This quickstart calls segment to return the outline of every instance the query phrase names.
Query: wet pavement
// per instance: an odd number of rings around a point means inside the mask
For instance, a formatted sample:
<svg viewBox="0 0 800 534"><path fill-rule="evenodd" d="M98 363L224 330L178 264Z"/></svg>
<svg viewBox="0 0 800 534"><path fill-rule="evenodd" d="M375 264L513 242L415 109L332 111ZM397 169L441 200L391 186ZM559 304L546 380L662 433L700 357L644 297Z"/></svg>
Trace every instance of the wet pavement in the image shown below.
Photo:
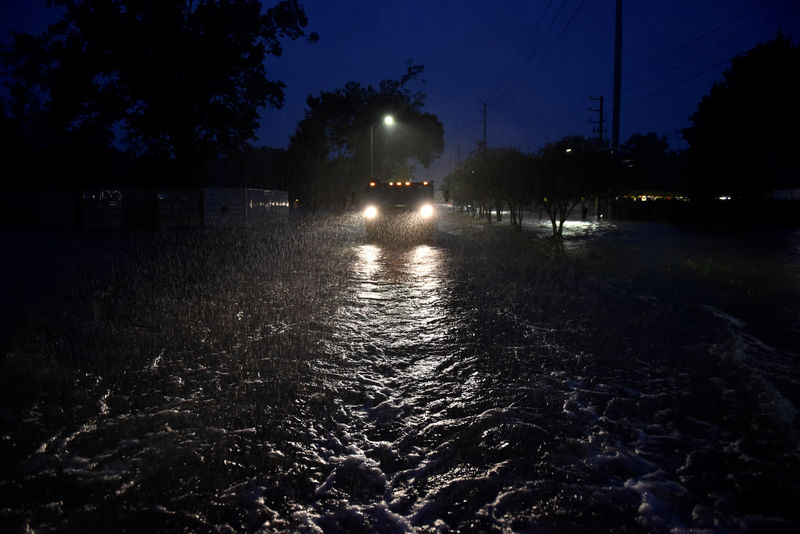
<svg viewBox="0 0 800 534"><path fill-rule="evenodd" d="M795 344L782 338L796 326L787 314L774 329L752 328L752 321L726 306L753 274L735 272L722 297L717 279L685 262L697 255L671 236L661 271L633 258L645 258L637 228L588 223L569 229L566 254L543 246L535 230L519 236L507 228L488 228L461 216L444 215L433 243L386 244L367 241L355 215L285 221L261 230L208 230L134 237L110 250L83 242L63 264L35 276L61 279L38 298L49 306L18 305L3 360L3 420L0 524L8 531L245 531L368 532L444 531L637 532L794 532L800 523L796 506L800 476L796 398L800 375ZM785 308L798 305L797 294L765 283L753 305L780 294ZM794 280L781 259L766 261L787 285ZM622 270L619 250L610 259L602 250L623 244L628 255ZM718 253L710 271L731 261ZM674 260L679 242L684 259Z"/></svg>

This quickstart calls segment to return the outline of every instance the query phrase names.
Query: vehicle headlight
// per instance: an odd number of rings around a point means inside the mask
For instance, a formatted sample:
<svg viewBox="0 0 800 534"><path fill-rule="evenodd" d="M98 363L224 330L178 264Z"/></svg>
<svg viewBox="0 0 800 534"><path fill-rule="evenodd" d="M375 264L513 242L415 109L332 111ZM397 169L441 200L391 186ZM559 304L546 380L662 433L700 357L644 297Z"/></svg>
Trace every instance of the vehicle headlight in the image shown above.
<svg viewBox="0 0 800 534"><path fill-rule="evenodd" d="M429 204L426 204L421 207L419 214L424 218L428 218L432 217L434 210L433 211L433 206Z"/></svg>
<svg viewBox="0 0 800 534"><path fill-rule="evenodd" d="M376 217L378 213L377 207L373 206L369 206L365 208L364 212L364 216L368 219L372 219Z"/></svg>

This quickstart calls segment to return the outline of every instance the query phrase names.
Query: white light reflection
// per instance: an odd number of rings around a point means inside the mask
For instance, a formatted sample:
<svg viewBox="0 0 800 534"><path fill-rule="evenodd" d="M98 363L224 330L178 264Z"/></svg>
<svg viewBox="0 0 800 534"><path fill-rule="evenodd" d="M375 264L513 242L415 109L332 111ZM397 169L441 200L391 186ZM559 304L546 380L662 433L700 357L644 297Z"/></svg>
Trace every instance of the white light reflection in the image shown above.
<svg viewBox="0 0 800 534"><path fill-rule="evenodd" d="M369 277L379 269L379 263L381 255L381 249L374 245L364 245L358 248L358 258L355 271L359 274L365 277Z"/></svg>
<svg viewBox="0 0 800 534"><path fill-rule="evenodd" d="M379 285L382 283L378 274L381 269L382 252L379 246L372 245L358 246L355 264L352 269L355 288L355 293L358 300L363 300L380 297Z"/></svg>
<svg viewBox="0 0 800 534"><path fill-rule="evenodd" d="M568 220L564 222L563 229L563 233L564 237L569 237L573 238L578 237L589 237L597 234L610 228L607 223L596 220Z"/></svg>
<svg viewBox="0 0 800 534"><path fill-rule="evenodd" d="M371 342L379 345L386 350L400 349L415 364L413 368L421 372L429 366L435 366L435 362L423 364L435 344L443 338L449 312L445 280L448 274L442 250L428 245L421 245L409 248L388 248L372 245L362 245L357 248L352 269L353 277L353 298L346 310L339 310L360 323L356 328L370 336Z"/></svg>
<svg viewBox="0 0 800 534"><path fill-rule="evenodd" d="M595 221L577 220L565 220L564 223L564 230L579 231L584 231L598 228L600 223Z"/></svg>
<svg viewBox="0 0 800 534"><path fill-rule="evenodd" d="M457 406L471 404L480 392L480 375L442 377L454 366L465 365L464 357L474 357L470 349L455 343L454 330L465 324L464 309L453 302L454 285L449 250L431 245L405 246L362 245L355 246L350 269L350 278L345 296L332 318L335 340L328 348L345 361L363 387L381 391L379 396L387 405L415 407L412 414L397 420L398 425L428 424L439 419L442 404Z"/></svg>
<svg viewBox="0 0 800 534"><path fill-rule="evenodd" d="M422 349L408 369L409 375L414 383L423 383L434 379L444 356L441 349L447 344L446 334L448 326L456 323L457 319L452 316L453 312L446 289L446 278L449 274L442 250L425 245L419 245L408 254L408 265L413 274L414 288L412 295L415 304L414 325L409 334L414 336L418 347Z"/></svg>
<svg viewBox="0 0 800 534"><path fill-rule="evenodd" d="M422 277L427 277L431 275L432 269L436 261L433 250L428 245L421 245L414 249L412 253L413 267L416 275Z"/></svg>

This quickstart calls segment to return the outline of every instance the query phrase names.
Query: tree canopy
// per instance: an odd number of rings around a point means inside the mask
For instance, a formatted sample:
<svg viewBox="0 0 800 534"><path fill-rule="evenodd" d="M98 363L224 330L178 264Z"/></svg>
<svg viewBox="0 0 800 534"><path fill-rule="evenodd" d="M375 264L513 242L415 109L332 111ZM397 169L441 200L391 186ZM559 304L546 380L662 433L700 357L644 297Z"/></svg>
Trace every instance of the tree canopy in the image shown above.
<svg viewBox="0 0 800 534"><path fill-rule="evenodd" d="M534 155L522 152L516 148L494 147L485 148L479 145L446 179L446 187L453 201L463 205L476 206L476 216L486 216L488 222L492 220L491 211L495 211L498 222L502 219L501 215L502 209L506 206L510 208L511 222L517 231L521 230L524 209L535 199L536 159Z"/></svg>
<svg viewBox="0 0 800 534"><path fill-rule="evenodd" d="M411 90L409 86L421 76L424 67L410 63L405 74L397 80L382 80L377 87L352 81L335 91L323 91L317 96L309 95L304 116L291 138L288 153L293 182L292 187L304 204L313 208L322 206L341 207L369 180L372 166L375 179L410 178L413 173L412 159L427 167L440 155L444 145L444 127L436 116L423 110L426 96L422 91ZM394 120L392 127L384 125L383 118L390 114Z"/></svg>
<svg viewBox="0 0 800 534"><path fill-rule="evenodd" d="M54 151L111 149L121 144L138 156L175 161L181 180L192 182L199 164L220 155L233 154L245 149L256 134L260 106L282 106L284 83L267 78L265 58L282 54L281 40L302 38L308 20L297 0L283 0L266 10L258 0L116 0L53 0L50 4L64 9L63 16L39 36L17 34L2 53L10 75L10 114L14 127L29 144ZM312 42L319 38L313 33L307 37Z"/></svg>
<svg viewBox="0 0 800 534"><path fill-rule="evenodd" d="M555 143L548 143L539 153L539 176L536 190L538 199L543 205L551 221L554 238L560 241L562 237L563 225L578 202L590 195L602 194L608 192L613 172L613 164L609 152L599 147L595 141L579 136L568 136Z"/></svg>
<svg viewBox="0 0 800 534"><path fill-rule="evenodd" d="M692 125L683 130L683 136L689 144L690 156L694 166L695 192L699 195L731 195L743 198L756 198L773 188L789 185L788 181L800 172L800 153L796 150L800 142L800 132L797 127L800 116L800 48L791 44L790 39L780 34L775 39L757 46L745 54L732 59L731 68L724 72L723 79L713 85L708 95L704 96L691 118Z"/></svg>
<svg viewBox="0 0 800 534"><path fill-rule="evenodd" d="M594 141L580 136L568 136L557 142L548 144L537 153L523 153L513 148L485 148L480 146L447 177L446 185L456 203L473 206L475 213L486 215L491 222L491 210L499 214L503 207L508 206L512 224L517 231L521 230L522 218L525 209L534 202L540 204L547 213L552 224L554 238L560 241L564 222L578 202L590 195L607 193L610 186L613 167L610 154Z"/></svg>

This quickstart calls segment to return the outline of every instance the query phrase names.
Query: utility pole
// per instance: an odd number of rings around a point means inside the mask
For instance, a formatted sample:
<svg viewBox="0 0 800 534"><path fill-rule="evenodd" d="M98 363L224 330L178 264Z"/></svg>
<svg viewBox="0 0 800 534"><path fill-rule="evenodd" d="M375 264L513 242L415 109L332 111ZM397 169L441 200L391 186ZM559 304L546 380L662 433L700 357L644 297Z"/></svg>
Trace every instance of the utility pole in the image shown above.
<svg viewBox="0 0 800 534"><path fill-rule="evenodd" d="M488 157L487 134L487 106L486 102L483 102L483 133L482 156L482 160L485 168ZM487 222L492 223L492 208L490 203L481 202L481 210L483 210L485 204L485 212L482 213L487 216Z"/></svg>
<svg viewBox="0 0 800 534"><path fill-rule="evenodd" d="M597 133L598 137L599 145L603 147L604 121L605 123L604 114L604 96L602 95L598 97L589 97L591 100L599 102L599 109L590 108L588 111L598 113L599 115L597 120L588 120L592 124L596 124L597 128L593 128L593 133Z"/></svg>
<svg viewBox="0 0 800 534"><path fill-rule="evenodd" d="M486 151L488 147L487 146L487 104L483 101L483 150Z"/></svg>
<svg viewBox="0 0 800 534"><path fill-rule="evenodd" d="M370 125L370 180L374 182L374 150L373 129L373 125Z"/></svg>
<svg viewBox="0 0 800 534"><path fill-rule="evenodd" d="M622 36L622 0L616 0L616 15L615 32L614 55L613 100L612 139L612 149L615 157L617 156L619 147L620 106L621 82L621 58Z"/></svg>

